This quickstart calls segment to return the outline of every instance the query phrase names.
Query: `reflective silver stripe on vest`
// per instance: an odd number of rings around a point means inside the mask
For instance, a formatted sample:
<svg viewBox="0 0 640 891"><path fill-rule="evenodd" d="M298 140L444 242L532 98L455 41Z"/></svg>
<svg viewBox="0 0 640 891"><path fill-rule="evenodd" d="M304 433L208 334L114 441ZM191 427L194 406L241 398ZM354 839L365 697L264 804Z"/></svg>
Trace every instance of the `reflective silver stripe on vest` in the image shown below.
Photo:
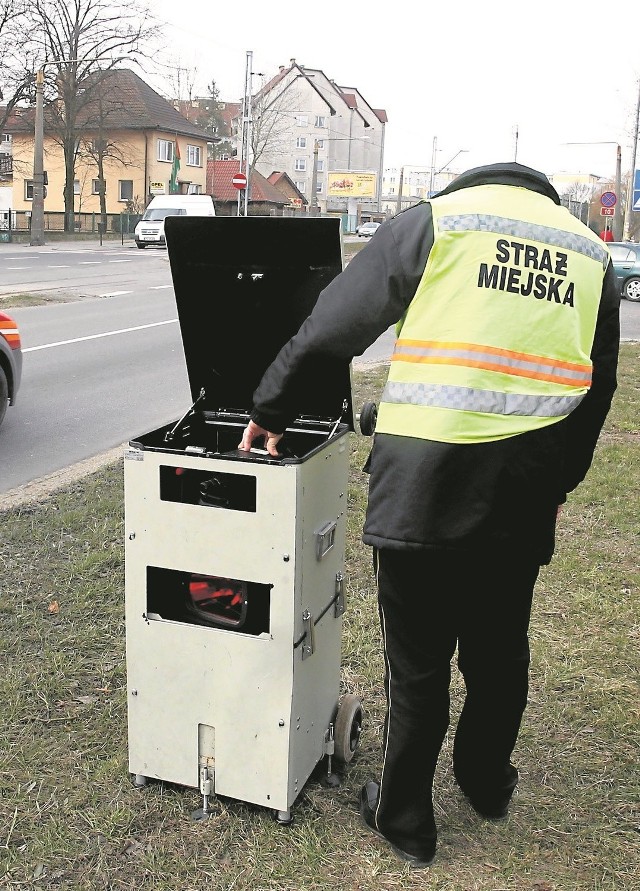
<svg viewBox="0 0 640 891"><path fill-rule="evenodd" d="M559 417L567 415L582 401L584 395L567 396L563 397L504 393L449 385L410 383L388 381L383 392L382 402L398 404L418 405L491 414L549 417Z"/></svg>
<svg viewBox="0 0 640 891"><path fill-rule="evenodd" d="M485 353L481 349L475 350L460 350L449 348L428 348L408 345L400 340L397 344L392 359L401 361L404 356L417 356L465 359L480 363L484 366L489 364L503 366L508 374L508 369L516 369L528 372L565 379L567 384L590 385L592 373L577 369L573 370L556 366L551 358L546 362L529 361L512 357L489 352Z"/></svg>
<svg viewBox="0 0 640 891"><path fill-rule="evenodd" d="M609 259L608 249L585 236L525 221L488 214L469 213L460 215L446 215L437 220L440 231L484 231L513 236L517 238L534 240L580 253L601 263L602 267L606 269Z"/></svg>

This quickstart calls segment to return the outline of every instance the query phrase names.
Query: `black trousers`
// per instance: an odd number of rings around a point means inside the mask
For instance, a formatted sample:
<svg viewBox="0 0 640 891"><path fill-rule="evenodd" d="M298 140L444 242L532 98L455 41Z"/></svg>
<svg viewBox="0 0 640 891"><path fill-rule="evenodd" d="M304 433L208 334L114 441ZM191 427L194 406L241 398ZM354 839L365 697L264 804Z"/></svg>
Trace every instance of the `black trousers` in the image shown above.
<svg viewBox="0 0 640 891"><path fill-rule="evenodd" d="M510 758L516 742L527 699L529 660L528 630L533 590L539 571L538 562L506 553L489 555L447 551L410 551L374 550L374 567L377 577L380 618L386 668L385 679L387 706L383 745L383 764L376 818L378 829L409 850L436 836L431 790L438 757L449 723L450 666L457 644L458 664L465 681L466 697L455 735L453 756L455 777L467 793L487 798L513 788L514 782Z"/></svg>

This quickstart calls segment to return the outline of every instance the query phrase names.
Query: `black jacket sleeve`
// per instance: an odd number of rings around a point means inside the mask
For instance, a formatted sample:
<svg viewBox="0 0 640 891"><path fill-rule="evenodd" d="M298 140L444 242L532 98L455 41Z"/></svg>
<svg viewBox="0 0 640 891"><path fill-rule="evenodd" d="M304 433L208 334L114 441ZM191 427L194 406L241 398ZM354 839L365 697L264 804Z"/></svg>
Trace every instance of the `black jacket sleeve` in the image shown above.
<svg viewBox="0 0 640 891"><path fill-rule="evenodd" d="M254 394L253 421L274 433L282 432L299 412L296 403L300 379L305 374L305 364L321 358L349 361L364 352L380 335L401 318L417 289L433 240L433 230L430 204L424 203L408 209L380 227L369 243L321 293L315 307L298 332L281 350L267 370Z"/></svg>
<svg viewBox="0 0 640 891"><path fill-rule="evenodd" d="M585 477L590 467L598 438L610 408L617 385L617 370L620 336L619 307L620 295L611 263L609 263L604 279L591 356L593 364L592 385L588 393L580 404L563 423L565 436L564 487L565 493L572 492Z"/></svg>

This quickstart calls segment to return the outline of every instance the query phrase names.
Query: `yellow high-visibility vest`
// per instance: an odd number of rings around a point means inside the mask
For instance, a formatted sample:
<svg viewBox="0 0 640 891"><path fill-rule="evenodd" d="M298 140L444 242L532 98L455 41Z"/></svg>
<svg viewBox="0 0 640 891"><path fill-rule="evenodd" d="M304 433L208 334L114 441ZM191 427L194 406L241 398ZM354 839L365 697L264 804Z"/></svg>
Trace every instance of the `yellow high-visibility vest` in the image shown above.
<svg viewBox="0 0 640 891"><path fill-rule="evenodd" d="M403 319L398 323L398 336L377 418L376 431L453 443L488 442L559 422L578 406L591 385L591 351L603 280L609 258L607 247L595 234L547 197L524 188L500 185L481 185L432 199L434 241L419 287Z"/></svg>

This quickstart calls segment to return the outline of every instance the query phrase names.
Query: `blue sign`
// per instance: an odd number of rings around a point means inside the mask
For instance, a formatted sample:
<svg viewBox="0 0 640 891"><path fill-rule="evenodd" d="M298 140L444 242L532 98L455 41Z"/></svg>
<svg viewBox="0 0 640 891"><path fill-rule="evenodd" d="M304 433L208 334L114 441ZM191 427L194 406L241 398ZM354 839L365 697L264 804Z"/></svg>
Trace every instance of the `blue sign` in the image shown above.
<svg viewBox="0 0 640 891"><path fill-rule="evenodd" d="M636 211L640 211L640 169L636 169L634 173L633 199L632 206L632 210Z"/></svg>
<svg viewBox="0 0 640 891"><path fill-rule="evenodd" d="M607 191L602 194L601 199L601 205L604 207L612 207L616 205L617 197L615 193L611 191Z"/></svg>

